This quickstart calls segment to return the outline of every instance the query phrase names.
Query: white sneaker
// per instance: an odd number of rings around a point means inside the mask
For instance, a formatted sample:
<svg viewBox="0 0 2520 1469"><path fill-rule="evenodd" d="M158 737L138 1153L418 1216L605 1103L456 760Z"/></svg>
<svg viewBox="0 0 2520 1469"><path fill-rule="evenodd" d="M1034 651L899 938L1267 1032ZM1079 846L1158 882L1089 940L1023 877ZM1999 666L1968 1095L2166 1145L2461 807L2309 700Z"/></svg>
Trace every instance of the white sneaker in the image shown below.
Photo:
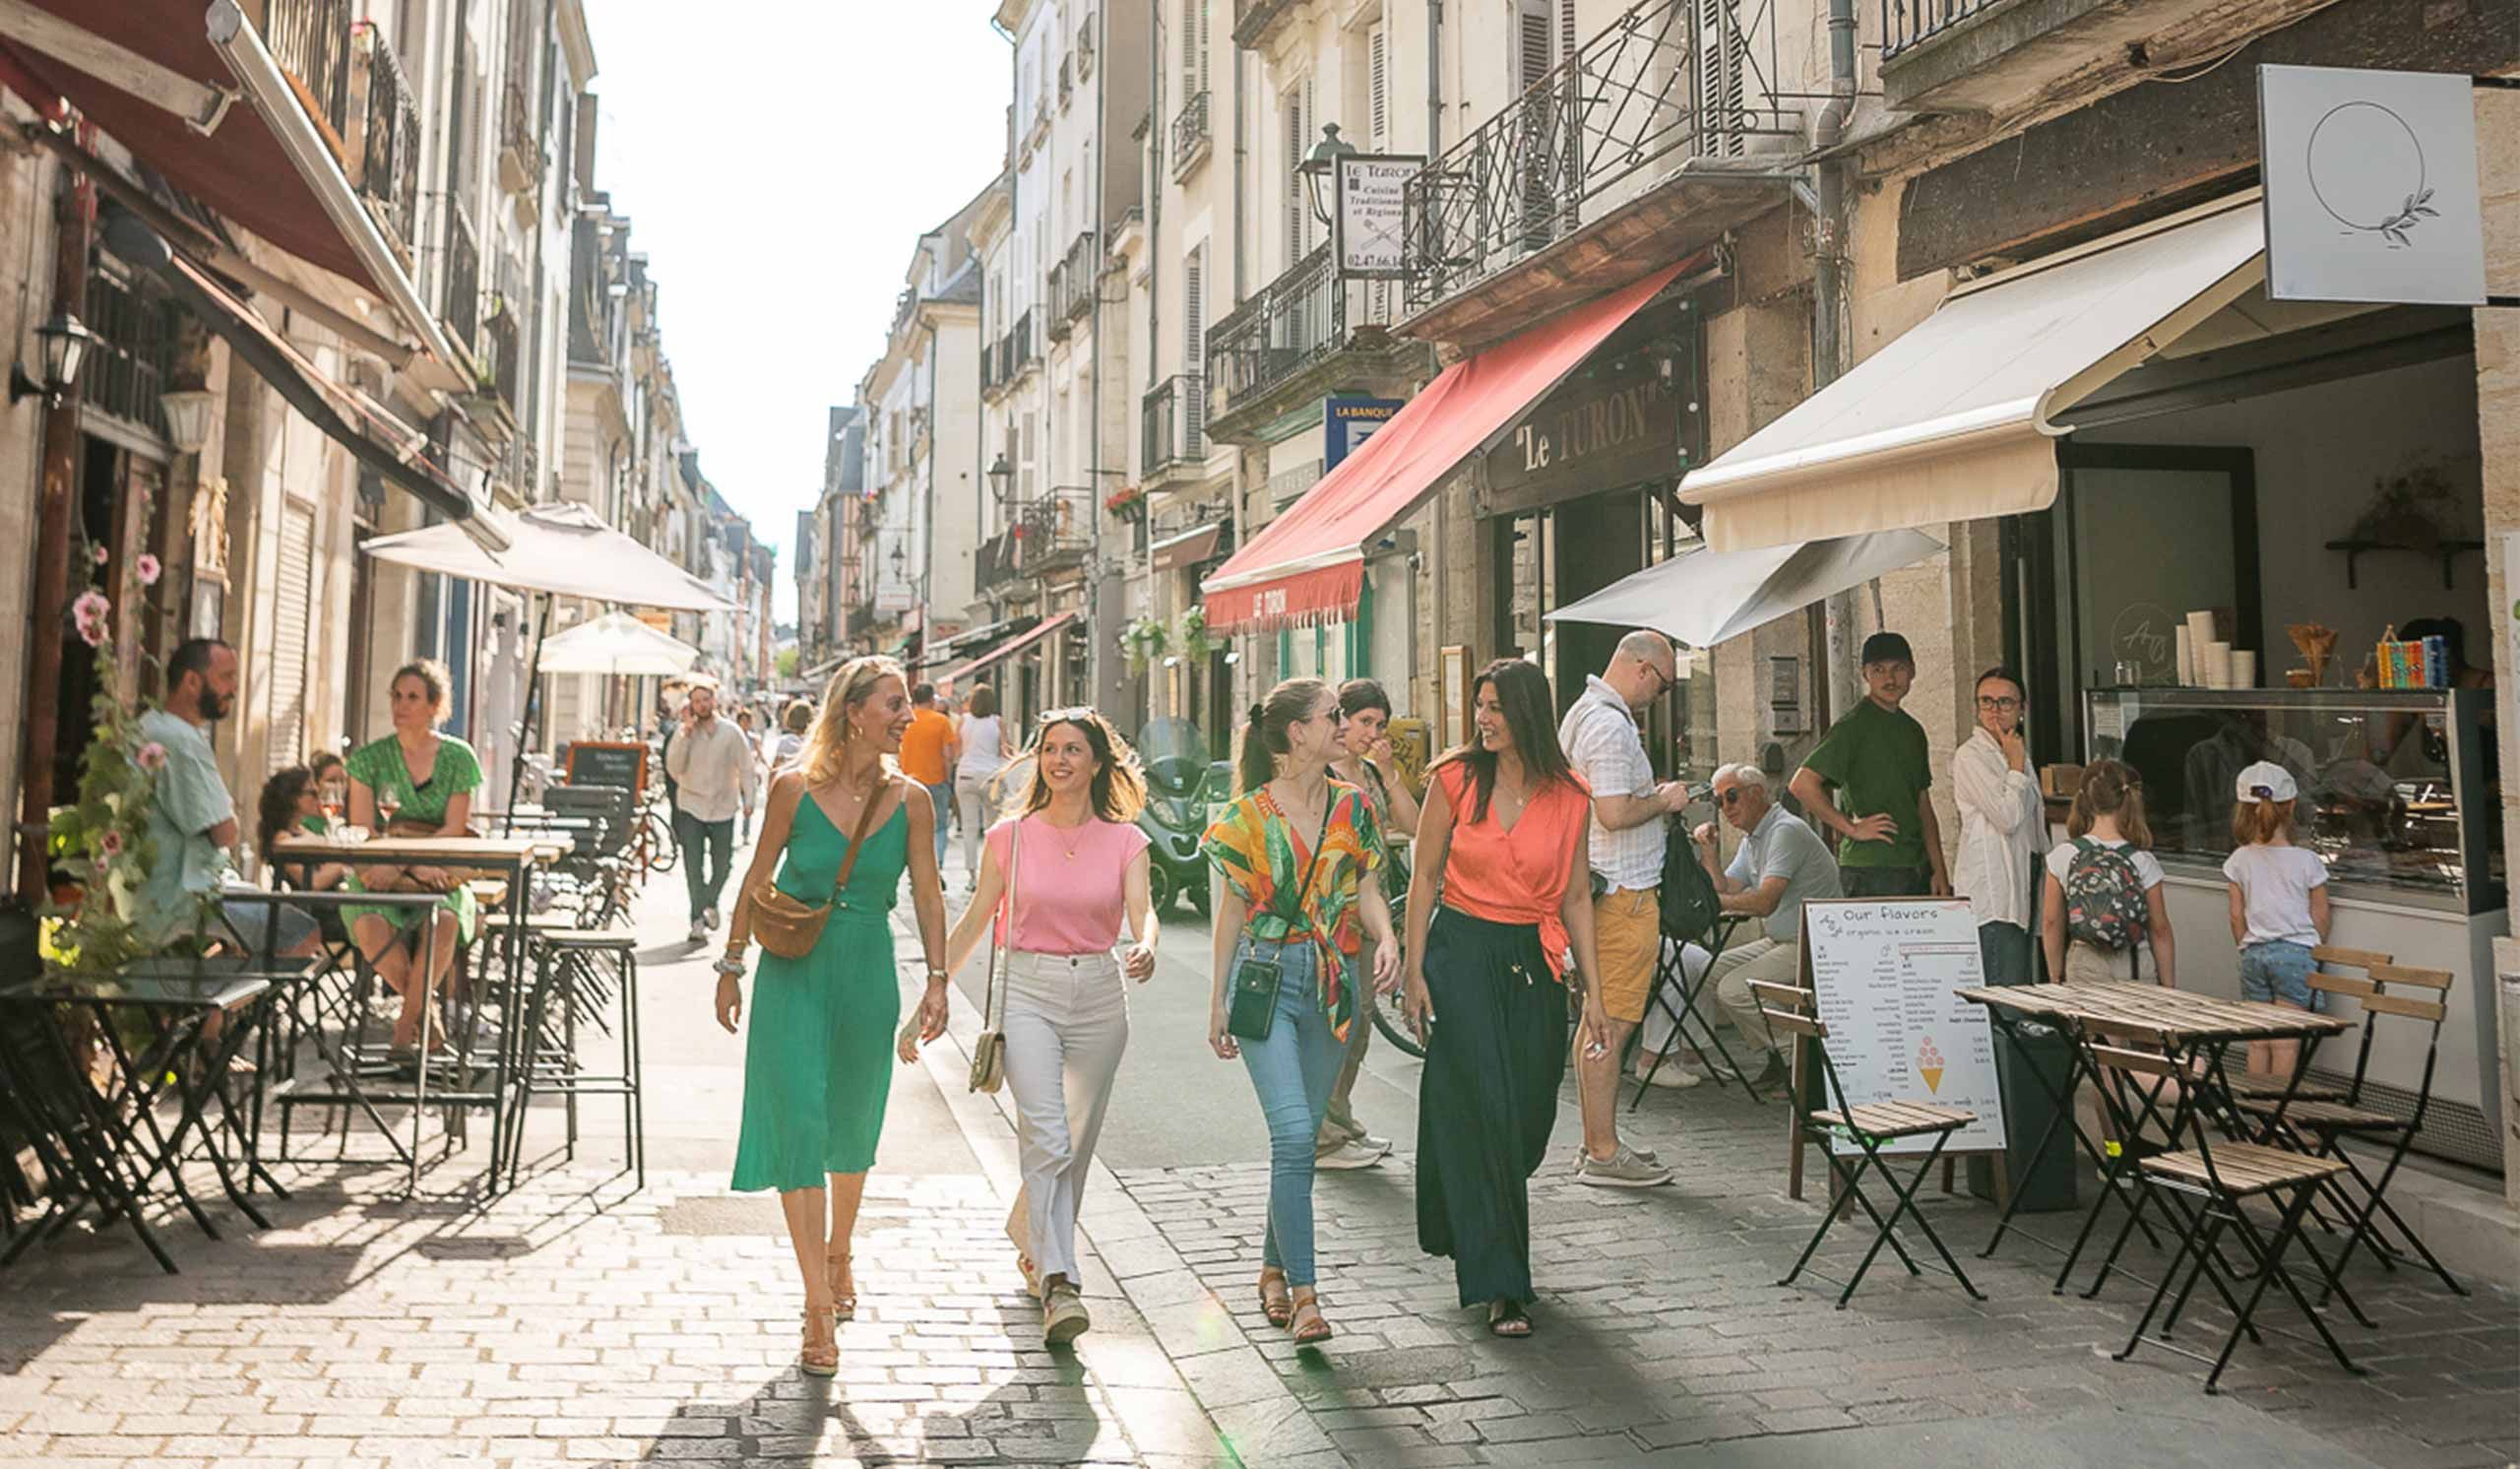
<svg viewBox="0 0 2520 1469"><path fill-rule="evenodd" d="M688 932L688 939L694 943L706 943L709 937L709 926L704 920L695 919L690 926Z"/></svg>
<svg viewBox="0 0 2520 1469"><path fill-rule="evenodd" d="M714 905L704 911L702 921L708 931L715 931L721 927L723 922L720 909Z"/></svg>
<svg viewBox="0 0 2520 1469"><path fill-rule="evenodd" d="M1315 1164L1317 1170L1349 1171L1372 1167L1381 1161L1387 1150L1370 1149L1353 1140L1345 1141L1325 1152L1317 1152Z"/></svg>
<svg viewBox="0 0 2520 1469"><path fill-rule="evenodd" d="M1652 1067L1650 1063L1638 1066L1632 1075L1638 1082L1661 1088L1687 1089L1699 1086L1705 1080L1702 1075L1680 1065L1675 1059L1666 1058L1658 1068Z"/></svg>

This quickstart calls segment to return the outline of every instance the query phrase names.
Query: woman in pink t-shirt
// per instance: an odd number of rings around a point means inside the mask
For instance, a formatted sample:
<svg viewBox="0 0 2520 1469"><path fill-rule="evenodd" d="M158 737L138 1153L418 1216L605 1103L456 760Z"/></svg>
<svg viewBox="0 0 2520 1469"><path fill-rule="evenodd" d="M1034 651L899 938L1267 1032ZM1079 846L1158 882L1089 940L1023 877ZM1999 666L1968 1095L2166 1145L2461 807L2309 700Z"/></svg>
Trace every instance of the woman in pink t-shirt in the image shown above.
<svg viewBox="0 0 2520 1469"><path fill-rule="evenodd" d="M1153 975L1159 926L1150 902L1148 839L1133 823L1145 790L1117 732L1090 708L1044 715L1019 814L988 830L974 902L948 937L946 967L959 972L994 919L1007 953L1002 1003L1006 1083L1017 1101L1022 1186L1007 1227L1028 1280L1043 1305L1045 1342L1070 1342L1091 1324L1080 1299L1075 1234L1079 1203L1130 1026L1123 978L1142 983ZM1122 956L1113 956L1125 921L1134 940ZM905 1030L901 1043L905 1058L914 1054L916 1036Z"/></svg>

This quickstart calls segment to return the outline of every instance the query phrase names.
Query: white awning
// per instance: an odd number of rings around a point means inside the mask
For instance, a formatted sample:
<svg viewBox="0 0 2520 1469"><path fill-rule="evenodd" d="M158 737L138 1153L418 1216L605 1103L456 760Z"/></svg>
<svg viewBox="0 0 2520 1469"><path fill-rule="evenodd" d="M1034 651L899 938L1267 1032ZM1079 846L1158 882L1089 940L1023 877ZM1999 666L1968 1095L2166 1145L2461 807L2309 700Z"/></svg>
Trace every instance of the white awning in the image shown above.
<svg viewBox="0 0 2520 1469"><path fill-rule="evenodd" d="M2045 509L2059 485L2052 439L2068 430L2052 416L2156 352L2264 281L2264 238L2259 197L2252 191L1962 287L1933 315L1761 430L1682 480L1680 496L1705 508L1701 533L1714 550L1732 551Z"/></svg>
<svg viewBox="0 0 2520 1469"><path fill-rule="evenodd" d="M1925 559L1945 547L1920 531L1901 530L1812 543L1730 552L1695 549L1648 567L1572 604L1544 614L1545 619L1655 629L1688 647L1709 648L1869 580Z"/></svg>

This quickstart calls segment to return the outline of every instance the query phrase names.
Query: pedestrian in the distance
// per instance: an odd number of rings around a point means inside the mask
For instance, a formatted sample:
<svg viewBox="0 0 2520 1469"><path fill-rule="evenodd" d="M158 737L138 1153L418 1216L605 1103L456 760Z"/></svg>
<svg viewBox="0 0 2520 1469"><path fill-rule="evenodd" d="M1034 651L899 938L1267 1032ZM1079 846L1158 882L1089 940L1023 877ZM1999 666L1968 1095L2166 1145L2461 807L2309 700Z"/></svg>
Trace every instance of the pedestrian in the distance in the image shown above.
<svg viewBox="0 0 2520 1469"><path fill-rule="evenodd" d="M1922 726L1901 707L1915 677L1914 656L1905 637L1883 630L1866 638L1860 654L1867 696L1833 724L1791 780L1790 790L1814 825L1841 838L1838 858L1845 894L1850 897L1950 896L1953 891L1931 797L1928 740Z"/></svg>
<svg viewBox="0 0 2520 1469"><path fill-rule="evenodd" d="M1221 879L1212 925L1214 969L1209 1041L1220 1059L1242 1059L1263 1111L1271 1138L1271 1184L1258 1292L1265 1318L1291 1329L1297 1345L1315 1344L1333 1334L1318 1303L1312 1196L1316 1145L1352 1033L1368 1026L1361 997L1365 984L1386 986L1397 973L1398 951L1377 871L1386 859L1378 821L1361 790L1329 777L1330 763L1342 753L1341 698L1324 679L1284 680L1250 713L1237 760L1238 798L1209 830L1203 846ZM1358 970L1366 939L1374 943L1370 980Z"/></svg>
<svg viewBox="0 0 2520 1469"><path fill-rule="evenodd" d="M1998 667L1980 675L1975 690L1976 725L1953 758L1953 792L1962 825L1954 878L1958 893L1969 901L1977 924L1985 982L1997 985L2028 985L2035 981L2031 933L2031 904L2037 862L2046 834L2045 808L2031 768L2021 723L2024 690L2009 669Z"/></svg>
<svg viewBox="0 0 2520 1469"><path fill-rule="evenodd" d="M1383 836L1386 857L1375 877L1387 904L1406 895L1407 875L1397 843L1415 836L1420 806L1401 774L1388 732L1392 711L1387 691L1373 678L1354 678L1338 686L1339 708L1344 721L1340 754L1329 768L1332 778L1357 787L1365 797ZM1340 1171L1373 1166L1392 1151L1392 1140L1370 1133L1353 1113L1353 1095L1374 1029L1372 1018L1377 1006L1388 1001L1384 984L1356 988L1357 1018L1349 1026L1343 1064L1332 1090L1316 1143L1315 1167ZM1385 984L1396 985L1396 974Z"/></svg>
<svg viewBox="0 0 2520 1469"><path fill-rule="evenodd" d="M813 723L814 709L810 701L801 698L789 702L781 713L780 732L770 741L767 763L774 777L783 772L798 758L805 746L805 737Z"/></svg>
<svg viewBox="0 0 2520 1469"><path fill-rule="evenodd" d="M984 685L972 692L958 732L959 758L955 768L955 796L960 812L968 880L976 887L982 842L994 814L990 787L1016 753L1015 738L999 712L996 690Z"/></svg>
<svg viewBox="0 0 2520 1469"><path fill-rule="evenodd" d="M1118 734L1090 708L1044 715L1030 780L1013 815L987 831L977 891L946 945L948 971L958 971L994 924L1001 948L1005 1083L1017 1102L1021 1187L1006 1227L1029 1284L1042 1304L1044 1342L1065 1344L1089 1329L1076 1244L1077 1219L1097 1141L1130 1031L1125 980L1143 983L1154 974L1160 924L1152 910L1147 837L1133 824L1145 791ZM1115 958L1124 922L1134 941ZM912 1056L914 1039L905 1032L901 1053Z"/></svg>
<svg viewBox="0 0 2520 1469"><path fill-rule="evenodd" d="M722 926L721 895L729 875L736 817L753 809L758 794L760 769L753 746L733 722L718 715L716 685L702 680L691 685L684 715L665 750L664 765L674 788L673 831L682 856L690 913L689 940L699 944Z"/></svg>
<svg viewBox="0 0 2520 1469"><path fill-rule="evenodd" d="M1489 665L1474 682L1474 738L1434 766L1419 828L1407 918L1403 1010L1426 1048L1419 1108L1417 1213L1420 1248L1453 1259L1460 1305L1487 1307L1487 1328L1497 1336L1523 1337L1532 1330L1528 1180L1545 1158L1567 1057L1570 991L1581 1012L1580 1044L1590 1055L1606 1053L1606 1018L1588 981L1598 972L1586 839L1591 800L1557 743L1546 677L1529 662L1507 658Z"/></svg>
<svg viewBox="0 0 2520 1469"><path fill-rule="evenodd" d="M769 888L831 909L812 949L801 959L764 954L756 981L746 1052L742 1121L731 1186L738 1190L777 1189L805 1293L801 1367L817 1376L837 1372L837 1323L853 1318L857 1299L850 1244L885 1116L900 1005L890 915L907 865L928 982L911 1028L928 1039L943 1032L947 1014L943 896L928 838L935 814L924 793L889 768L911 716L906 676L890 658L859 658L840 669L797 767L777 778L717 971L716 1011L721 1025L733 1034L743 1007L741 983L752 929L751 894Z"/></svg>
<svg viewBox="0 0 2520 1469"><path fill-rule="evenodd" d="M736 710L734 721L751 750L751 757L757 766L761 759L761 745L756 726L756 715L750 707ZM740 815L738 829L738 841L749 843L752 836L753 804L747 801ZM758 770L755 776L756 790L761 783Z"/></svg>
<svg viewBox="0 0 2520 1469"><path fill-rule="evenodd" d="M940 814L935 835L935 859L941 867L946 850L953 795L951 779L956 752L955 721L938 707L934 684L922 681L913 687L914 720L902 745L901 764L905 773L927 789L932 802Z"/></svg>

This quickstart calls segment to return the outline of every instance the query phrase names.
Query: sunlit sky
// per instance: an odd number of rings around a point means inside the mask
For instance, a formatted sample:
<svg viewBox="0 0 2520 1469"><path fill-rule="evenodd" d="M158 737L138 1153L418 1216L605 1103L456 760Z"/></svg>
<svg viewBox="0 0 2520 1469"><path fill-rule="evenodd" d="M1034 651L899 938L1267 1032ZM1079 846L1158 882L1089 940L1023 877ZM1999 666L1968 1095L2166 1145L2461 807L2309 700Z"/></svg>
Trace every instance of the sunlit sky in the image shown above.
<svg viewBox="0 0 2520 1469"><path fill-rule="evenodd" d="M992 7L978 0L585 0L596 54L599 107L596 182L632 221L632 249L644 252L660 287L661 322L691 439L707 477L779 551L777 616L793 618L793 517L820 493L827 407L850 401L857 380L881 351L916 236L948 217L994 176L1002 155L1010 48L988 24Z"/></svg>

